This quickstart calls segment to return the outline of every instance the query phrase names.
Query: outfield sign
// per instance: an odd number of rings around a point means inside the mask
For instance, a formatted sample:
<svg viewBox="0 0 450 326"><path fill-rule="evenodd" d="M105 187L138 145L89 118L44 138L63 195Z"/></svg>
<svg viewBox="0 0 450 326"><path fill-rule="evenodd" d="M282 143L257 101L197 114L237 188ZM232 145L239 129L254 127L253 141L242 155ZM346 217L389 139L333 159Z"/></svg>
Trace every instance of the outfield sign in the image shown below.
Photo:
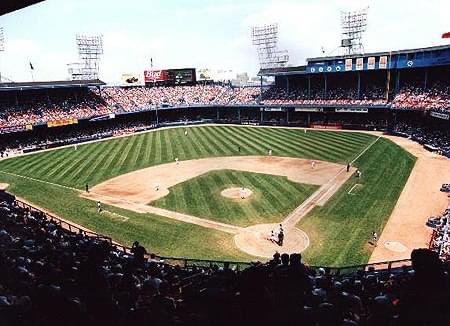
<svg viewBox="0 0 450 326"><path fill-rule="evenodd" d="M295 108L294 111L297 112L323 112L323 108Z"/></svg>
<svg viewBox="0 0 450 326"><path fill-rule="evenodd" d="M430 111L430 116L441 119L448 120L450 119L450 115L448 114L441 113L432 111L431 113Z"/></svg>
<svg viewBox="0 0 450 326"><path fill-rule="evenodd" d="M49 128L53 127L57 127L66 125L77 124L78 122L78 120L74 118L66 118L68 119L64 119L49 121L48 120L47 125Z"/></svg>
<svg viewBox="0 0 450 326"><path fill-rule="evenodd" d="M335 112L340 113L368 113L368 109L366 108L335 108Z"/></svg>
<svg viewBox="0 0 450 326"><path fill-rule="evenodd" d="M280 107L276 108L260 108L260 111L269 112L285 112L285 109Z"/></svg>

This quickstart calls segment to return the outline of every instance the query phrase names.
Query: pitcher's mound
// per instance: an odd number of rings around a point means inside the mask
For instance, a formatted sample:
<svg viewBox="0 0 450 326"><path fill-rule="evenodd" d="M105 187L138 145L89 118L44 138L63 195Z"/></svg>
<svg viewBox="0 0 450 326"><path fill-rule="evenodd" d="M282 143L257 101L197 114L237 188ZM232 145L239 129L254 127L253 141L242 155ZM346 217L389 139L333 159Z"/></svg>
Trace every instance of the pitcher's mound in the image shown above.
<svg viewBox="0 0 450 326"><path fill-rule="evenodd" d="M251 190L247 188L242 188L236 187L234 188L228 188L222 191L221 194L224 197L232 199L245 199L249 198L252 194L252 192Z"/></svg>
<svg viewBox="0 0 450 326"><path fill-rule="evenodd" d="M241 250L251 255L266 258L272 258L273 254L277 251L280 253L300 253L306 249L309 245L309 238L305 232L297 228L293 228L285 231L284 234L285 234L283 247L269 240L268 239L273 229L276 233L279 229L279 224L260 224L245 228L245 229L234 237L235 245Z"/></svg>

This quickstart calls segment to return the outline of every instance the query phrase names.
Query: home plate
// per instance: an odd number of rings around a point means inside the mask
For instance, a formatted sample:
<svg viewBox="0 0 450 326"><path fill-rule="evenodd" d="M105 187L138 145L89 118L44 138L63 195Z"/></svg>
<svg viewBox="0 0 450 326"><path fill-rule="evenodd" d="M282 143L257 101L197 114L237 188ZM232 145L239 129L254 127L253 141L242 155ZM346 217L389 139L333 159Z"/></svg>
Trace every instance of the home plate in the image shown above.
<svg viewBox="0 0 450 326"><path fill-rule="evenodd" d="M407 251L408 248L404 245L401 243L397 241L386 241L384 244L387 249L391 251L398 252L403 252Z"/></svg>

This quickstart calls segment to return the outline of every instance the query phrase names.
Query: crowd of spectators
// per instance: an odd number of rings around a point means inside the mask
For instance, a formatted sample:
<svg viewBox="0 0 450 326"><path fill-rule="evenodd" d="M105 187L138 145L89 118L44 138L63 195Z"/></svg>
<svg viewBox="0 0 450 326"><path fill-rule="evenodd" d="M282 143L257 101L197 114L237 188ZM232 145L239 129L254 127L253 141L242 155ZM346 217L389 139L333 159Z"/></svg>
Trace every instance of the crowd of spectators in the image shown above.
<svg viewBox="0 0 450 326"><path fill-rule="evenodd" d="M33 137L27 137L24 139L9 139L6 141L0 141L0 152L13 156L26 152L38 150L85 142L106 138L127 134L135 133L135 132L153 129L157 127L156 123L137 121L132 121L130 122L123 122L99 126L95 125L81 129L62 131L49 134L38 134Z"/></svg>
<svg viewBox="0 0 450 326"><path fill-rule="evenodd" d="M370 106L375 105L384 105L388 102L384 99L383 89L379 87L374 87L362 93L358 99L356 88L344 88L338 87L330 89L325 93L322 88L311 88L309 95L307 89L303 88L295 88L289 91L283 88L273 87L263 94L262 102L265 104L284 105L366 105Z"/></svg>
<svg viewBox="0 0 450 326"><path fill-rule="evenodd" d="M430 88L424 90L423 86L419 86L415 84L408 84L401 88L398 94L393 99L391 103L391 108L402 109L433 110L433 111L450 112L450 86L438 82L433 84Z"/></svg>
<svg viewBox="0 0 450 326"><path fill-rule="evenodd" d="M202 267L182 267L169 265L150 254L138 242L134 243L131 251L125 252L106 239L88 235L84 232L71 233L40 212L21 207L14 200L3 200L0 205L0 325L44 325L48 326L95 325L281 325L341 326L364 325L445 325L450 317L450 298L449 277L446 265L441 262L436 253L427 249L414 250L412 254L412 269L404 268L388 271L369 270L341 276L330 274L328 269L309 267L302 262L300 254L275 254L272 260L266 263L254 263L242 271L230 268L230 265Z"/></svg>
<svg viewBox="0 0 450 326"><path fill-rule="evenodd" d="M445 156L450 157L450 131L444 132L440 130L427 128L419 126L415 126L410 124L404 123L397 123L394 127L394 132L401 134L401 135L409 137L413 140L423 145L427 149L429 150Z"/></svg>
<svg viewBox="0 0 450 326"><path fill-rule="evenodd" d="M68 97L57 97L41 99L36 99L29 102L15 105L0 105L0 129L5 128L20 127L24 128L29 124L36 124L59 120L72 118L77 119L81 119L104 115L115 112L113 108L105 104L102 99L90 92L82 98L78 99Z"/></svg>
<svg viewBox="0 0 450 326"><path fill-rule="evenodd" d="M20 101L14 104L0 104L0 130L5 132L20 129L25 129L26 125L43 123L70 118L81 119L107 115L113 113L141 111L163 106L168 107L202 105L255 105L259 104L268 105L342 105L355 106L359 105L372 106L382 105L397 109L411 109L441 111L448 114L450 107L450 85L436 82L426 90L414 84L406 84L393 98L390 102L386 100L383 87L373 85L362 89L359 97L355 88L342 86L330 87L325 94L322 87L315 85L308 91L303 87L294 87L288 91L284 88L272 87L264 90L260 95L260 87L233 87L229 85L217 84L202 84L182 86L128 87L106 87L99 89L91 89L87 93L74 97L70 92L53 95L39 95L24 101Z"/></svg>
<svg viewBox="0 0 450 326"><path fill-rule="evenodd" d="M430 244L430 248L438 253L440 258L444 260L450 260L450 206L442 215L434 217L430 217L427 222L427 225L433 228L432 238Z"/></svg>
<svg viewBox="0 0 450 326"><path fill-rule="evenodd" d="M151 87L131 87L127 88L109 87L104 88L96 94L103 96L106 102L111 106L118 104L124 111L136 111L162 105L169 106L215 105L257 104L256 100L259 95L259 88L255 87L245 87L237 88L225 85L211 84L205 85L200 84L189 86L181 86L163 87L159 86Z"/></svg>

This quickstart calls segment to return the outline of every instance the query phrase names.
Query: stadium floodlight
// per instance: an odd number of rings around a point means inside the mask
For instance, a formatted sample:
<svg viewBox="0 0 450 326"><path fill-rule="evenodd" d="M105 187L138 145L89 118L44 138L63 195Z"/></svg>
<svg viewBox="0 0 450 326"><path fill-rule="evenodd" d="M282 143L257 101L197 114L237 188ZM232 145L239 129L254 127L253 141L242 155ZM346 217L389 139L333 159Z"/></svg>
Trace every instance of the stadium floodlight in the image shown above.
<svg viewBox="0 0 450 326"><path fill-rule="evenodd" d="M81 61L80 66L81 64L80 70L76 74L72 74L72 79L83 80L89 80L98 79L99 73L99 64L101 55L103 55L103 36L95 36L77 35L76 40L78 49L79 57Z"/></svg>
<svg viewBox="0 0 450 326"><path fill-rule="evenodd" d="M270 24L272 25L257 26L252 28L252 37L253 45L257 46L258 56L259 60L261 69L284 67L288 63L289 57L287 50L282 51L278 50L278 24Z"/></svg>
<svg viewBox="0 0 450 326"><path fill-rule="evenodd" d="M369 6L365 8L357 11L351 11L341 12L341 26L342 30L341 47L345 49L345 53L350 55L355 54L361 54L365 51L362 42L362 33L366 31L367 27L367 19Z"/></svg>

